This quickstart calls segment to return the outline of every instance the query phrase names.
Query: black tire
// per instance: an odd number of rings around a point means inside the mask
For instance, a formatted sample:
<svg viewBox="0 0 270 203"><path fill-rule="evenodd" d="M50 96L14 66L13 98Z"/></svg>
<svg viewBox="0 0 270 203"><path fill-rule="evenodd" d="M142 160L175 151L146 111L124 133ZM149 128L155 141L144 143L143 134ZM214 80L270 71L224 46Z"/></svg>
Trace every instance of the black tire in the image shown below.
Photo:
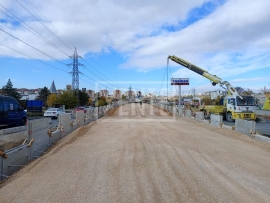
<svg viewBox="0 0 270 203"><path fill-rule="evenodd" d="M230 112L229 111L226 115L226 120L230 122L234 122L234 120L232 116L232 113Z"/></svg>
<svg viewBox="0 0 270 203"><path fill-rule="evenodd" d="M26 125L26 118L24 118L26 117L22 118L21 125L22 126Z"/></svg>

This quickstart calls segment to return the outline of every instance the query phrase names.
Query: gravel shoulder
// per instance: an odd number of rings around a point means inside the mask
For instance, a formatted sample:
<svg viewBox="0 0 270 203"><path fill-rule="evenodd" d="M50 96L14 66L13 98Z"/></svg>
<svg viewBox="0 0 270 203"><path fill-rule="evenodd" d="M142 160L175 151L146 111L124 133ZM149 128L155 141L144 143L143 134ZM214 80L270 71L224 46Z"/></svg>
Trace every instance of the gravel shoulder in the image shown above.
<svg viewBox="0 0 270 203"><path fill-rule="evenodd" d="M63 139L45 155L25 167L0 185L0 192L1 202L62 202L270 202L270 144L257 141L239 133L231 131L227 129L217 128L188 119L182 118L174 118L164 111L144 103L141 109L138 104L129 104L110 111L107 116L87 126L82 127Z"/></svg>

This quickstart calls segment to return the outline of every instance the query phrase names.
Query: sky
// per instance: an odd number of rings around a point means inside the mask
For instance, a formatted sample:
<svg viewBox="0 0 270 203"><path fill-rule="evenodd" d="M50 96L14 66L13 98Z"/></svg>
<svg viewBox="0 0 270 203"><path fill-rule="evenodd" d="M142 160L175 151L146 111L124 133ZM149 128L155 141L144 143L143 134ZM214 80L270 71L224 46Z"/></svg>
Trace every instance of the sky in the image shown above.
<svg viewBox="0 0 270 203"><path fill-rule="evenodd" d="M190 85L181 87L181 94L190 94L194 88L196 93L202 93L207 91L222 90L219 86L212 86L209 80L170 60L167 65L167 56L174 55L181 58L229 82L235 87L239 86L257 92L264 87L270 88L270 0L252 0L173 0L169 1L139 0L135 1L127 0L60 0L56 1L52 0L41 1L37 0L0 0L0 87L4 86L10 78L14 87L33 89L37 88L50 87L53 79L57 89L65 89L67 84L72 84L71 66L72 60L69 56L73 56L76 46L80 64L79 87L93 90L108 89L111 94L116 88L126 92L130 86L136 91L165 95L177 93L179 87L170 85L170 78L189 78Z"/></svg>

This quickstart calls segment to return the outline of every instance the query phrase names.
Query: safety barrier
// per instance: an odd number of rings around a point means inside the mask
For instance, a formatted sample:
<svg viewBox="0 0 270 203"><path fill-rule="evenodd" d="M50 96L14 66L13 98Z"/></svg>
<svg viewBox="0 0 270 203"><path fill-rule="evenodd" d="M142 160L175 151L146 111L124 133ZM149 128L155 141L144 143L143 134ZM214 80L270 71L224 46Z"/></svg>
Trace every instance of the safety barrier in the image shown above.
<svg viewBox="0 0 270 203"><path fill-rule="evenodd" d="M270 138L256 134L256 123L253 121L249 121L241 119L236 119L235 122L235 126L231 127L227 126L224 125L223 120L223 116L219 115L211 114L210 116L210 120L204 120L204 113L202 112L196 112L193 116L191 110L185 110L181 108L177 108L173 106L172 108L173 116L176 116L190 118L199 122L207 123L215 127L222 127L237 131L249 136L249 137L265 142L269 142L270 144ZM163 109L168 111L171 110L171 106L163 104L151 104L159 109Z"/></svg>
<svg viewBox="0 0 270 203"><path fill-rule="evenodd" d="M218 127L223 125L223 117L221 115L217 115L211 114L210 119L210 125L213 126Z"/></svg>
<svg viewBox="0 0 270 203"><path fill-rule="evenodd" d="M99 115L101 117L105 115L110 109L118 107L120 105L125 104L125 102L122 103L115 103L111 105L100 107L95 107L95 109L87 109L86 114L82 111L76 111L69 113L59 115L59 123L56 129L50 129L49 124L52 119L46 118L38 119L29 121L27 125L27 129L28 137L22 145L6 151L0 151L0 181L8 177L18 170L30 161L36 159L46 152L47 149L53 145L58 141L72 132L81 126L86 125L93 121L97 120Z"/></svg>

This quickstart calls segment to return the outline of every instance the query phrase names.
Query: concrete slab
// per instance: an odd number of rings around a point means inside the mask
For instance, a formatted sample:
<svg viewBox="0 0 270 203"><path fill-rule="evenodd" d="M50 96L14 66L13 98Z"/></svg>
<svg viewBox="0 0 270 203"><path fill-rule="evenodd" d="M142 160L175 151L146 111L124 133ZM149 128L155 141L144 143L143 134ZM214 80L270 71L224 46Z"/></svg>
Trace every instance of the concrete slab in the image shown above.
<svg viewBox="0 0 270 203"><path fill-rule="evenodd" d="M190 118L191 118L192 114L191 110L186 110L185 113L185 117Z"/></svg>
<svg viewBox="0 0 270 203"><path fill-rule="evenodd" d="M6 153L8 157L6 159L2 159L1 157L3 163L2 166L2 174L6 176L10 176L11 175L15 172L17 171L23 166L29 162L28 153L28 148L27 144L25 144L12 149L5 152Z"/></svg>
<svg viewBox="0 0 270 203"><path fill-rule="evenodd" d="M63 137L69 134L70 132L71 125L70 127L71 119L71 115L70 113L66 113L66 114L59 115L59 123L57 129L61 131L62 133L62 135Z"/></svg>
<svg viewBox="0 0 270 203"><path fill-rule="evenodd" d="M54 144L62 138L62 131L61 130L57 130L53 132L52 131L50 138L50 146Z"/></svg>
<svg viewBox="0 0 270 203"><path fill-rule="evenodd" d="M179 117L183 117L184 115L184 110L182 109L178 109L178 115Z"/></svg>
<svg viewBox="0 0 270 203"><path fill-rule="evenodd" d="M240 132L249 136L252 137L255 135L256 131L256 123L253 121L249 121L241 119L236 119L235 122L235 127L236 125L235 131Z"/></svg>
<svg viewBox="0 0 270 203"><path fill-rule="evenodd" d="M210 120L210 124L211 126L220 127L223 125L223 117L220 115L211 114Z"/></svg>
<svg viewBox="0 0 270 203"><path fill-rule="evenodd" d="M84 122L84 112L82 111L77 111L76 114L76 118L75 123L79 126L84 126L85 125Z"/></svg>
<svg viewBox="0 0 270 203"><path fill-rule="evenodd" d="M203 112L196 112L196 118L195 116L196 121L201 122L202 122L203 119L204 121L204 117Z"/></svg>

